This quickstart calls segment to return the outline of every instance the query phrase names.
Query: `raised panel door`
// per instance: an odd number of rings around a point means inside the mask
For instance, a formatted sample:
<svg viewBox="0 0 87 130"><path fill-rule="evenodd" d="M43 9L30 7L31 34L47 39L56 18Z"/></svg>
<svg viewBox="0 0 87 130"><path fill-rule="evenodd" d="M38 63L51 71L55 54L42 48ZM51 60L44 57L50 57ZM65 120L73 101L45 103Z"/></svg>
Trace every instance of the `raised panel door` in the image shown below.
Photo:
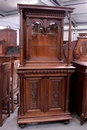
<svg viewBox="0 0 87 130"><path fill-rule="evenodd" d="M48 88L48 108L49 112L53 112L57 114L60 112L63 112L65 107L64 105L65 105L64 101L65 103L65 91L66 81L64 77L49 77L49 84L47 90Z"/></svg>
<svg viewBox="0 0 87 130"><path fill-rule="evenodd" d="M24 104L25 109L24 107L25 113L26 113L31 116L40 115L42 112L43 114L43 108L44 110L43 106L44 98L44 78L39 77L35 78L36 77L29 77L31 78L28 77L26 78L25 79L25 84L24 91L26 94L25 93L24 98L25 104L24 102L25 106Z"/></svg>

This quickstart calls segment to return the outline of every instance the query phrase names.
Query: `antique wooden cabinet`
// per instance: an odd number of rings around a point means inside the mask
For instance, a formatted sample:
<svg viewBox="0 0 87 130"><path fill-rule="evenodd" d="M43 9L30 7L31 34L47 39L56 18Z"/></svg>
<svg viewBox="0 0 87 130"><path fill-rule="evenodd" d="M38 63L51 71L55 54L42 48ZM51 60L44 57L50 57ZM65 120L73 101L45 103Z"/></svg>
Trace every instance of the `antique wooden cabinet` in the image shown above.
<svg viewBox="0 0 87 130"><path fill-rule="evenodd" d="M0 30L0 38L4 39L6 42L7 46L15 46L16 45L17 47L17 31L13 29L12 29L8 26L7 28Z"/></svg>
<svg viewBox="0 0 87 130"><path fill-rule="evenodd" d="M43 6L25 5L19 4L18 6L20 14L20 66L17 71L18 74L20 78L20 105L18 111L18 116L17 120L18 124L22 127L27 123L37 122L52 121L59 121L57 120L69 121L71 118L69 110L68 112L69 92L69 83L71 74L74 72L74 67L70 65L70 61L71 47L70 42L71 44L71 13L73 12L73 8L56 7L48 6ZM68 59L66 63L63 59L63 33L64 19L66 15L66 13L69 17L69 34L68 55Z"/></svg>
<svg viewBox="0 0 87 130"><path fill-rule="evenodd" d="M12 28L8 26L7 28L0 30L0 39L3 40L3 45L2 43L3 46L0 46L0 57L1 55L1 54L5 56L8 56L6 55L10 56L14 56L17 57L15 56L19 57L19 46L17 44L17 31L13 29L10 29ZM4 49L1 48L3 47ZM3 52L1 51L4 50Z"/></svg>
<svg viewBox="0 0 87 130"><path fill-rule="evenodd" d="M78 40L75 48L74 49L74 61L72 62L75 67L76 67L76 71L75 72L72 76L72 81L73 81L71 86L72 88L72 105L74 109L74 110L80 117L80 124L82 125L84 121L87 117L87 38L85 37L81 37L83 36L79 37L78 36Z"/></svg>

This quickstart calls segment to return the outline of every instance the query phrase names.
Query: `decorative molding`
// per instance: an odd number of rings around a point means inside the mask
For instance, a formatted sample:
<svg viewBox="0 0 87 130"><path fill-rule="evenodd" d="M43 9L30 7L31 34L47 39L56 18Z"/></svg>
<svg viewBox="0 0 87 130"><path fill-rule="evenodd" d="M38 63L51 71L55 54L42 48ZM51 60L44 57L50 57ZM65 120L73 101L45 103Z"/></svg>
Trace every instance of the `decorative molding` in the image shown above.
<svg viewBox="0 0 87 130"><path fill-rule="evenodd" d="M38 12L36 13L34 12L30 12L26 13L26 16L30 16L28 17L33 16L37 17L36 16L36 15L39 16L45 16L43 17L47 16L45 17L49 16L56 17L54 16L59 17L65 17L65 14L60 13L62 14L54 13L48 13L40 12L42 13Z"/></svg>
<svg viewBox="0 0 87 130"><path fill-rule="evenodd" d="M26 75L31 74L64 74L68 73L66 74L73 73L75 71L73 70L31 70L28 69L24 70L17 70L17 72L19 75L28 74Z"/></svg>

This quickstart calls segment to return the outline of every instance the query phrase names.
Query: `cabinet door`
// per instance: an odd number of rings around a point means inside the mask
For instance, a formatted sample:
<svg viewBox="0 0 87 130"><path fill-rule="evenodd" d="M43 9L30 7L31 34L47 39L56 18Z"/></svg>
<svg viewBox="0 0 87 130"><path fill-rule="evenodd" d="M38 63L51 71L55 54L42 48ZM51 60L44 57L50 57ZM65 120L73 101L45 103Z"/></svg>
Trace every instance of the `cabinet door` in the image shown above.
<svg viewBox="0 0 87 130"><path fill-rule="evenodd" d="M16 30L14 30L10 29L9 31L8 29L8 46L17 46L17 37Z"/></svg>
<svg viewBox="0 0 87 130"><path fill-rule="evenodd" d="M24 87L25 85L24 89L24 93L25 93L24 97L25 105L24 104L25 114L27 111L27 113L35 116L37 114L41 114L41 113L43 110L43 101L44 97L43 99L44 95L43 97L44 91L44 86L43 88L44 84L44 78L39 77L35 78L33 77L31 78L25 78L25 82L24 85L25 83Z"/></svg>
<svg viewBox="0 0 87 130"><path fill-rule="evenodd" d="M49 108L47 108L49 112L54 112L54 113L59 111L62 112L64 111L65 105L65 94L66 80L64 77L49 77L48 80L49 80L47 88L48 90L47 89L48 93L47 95L48 95L47 101L48 103L47 102L48 106L47 107Z"/></svg>

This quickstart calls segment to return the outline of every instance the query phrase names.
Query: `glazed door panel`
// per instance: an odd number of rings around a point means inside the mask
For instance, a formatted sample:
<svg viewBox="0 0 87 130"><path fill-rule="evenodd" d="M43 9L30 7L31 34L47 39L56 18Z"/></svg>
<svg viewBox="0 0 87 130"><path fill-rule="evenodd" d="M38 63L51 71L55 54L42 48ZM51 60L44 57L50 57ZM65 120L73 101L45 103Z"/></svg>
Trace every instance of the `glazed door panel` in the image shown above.
<svg viewBox="0 0 87 130"><path fill-rule="evenodd" d="M65 100L65 93L66 81L64 77L49 77L49 81L48 92L48 104L49 104L48 108L50 112L52 111L56 112L57 111L64 111L64 107L65 103L64 104Z"/></svg>
<svg viewBox="0 0 87 130"><path fill-rule="evenodd" d="M44 79L39 77L35 78L31 77L33 78L25 78L25 86L24 90L26 94L24 95L25 97L24 96L25 106L25 112L26 112L29 113L27 112L34 114L32 113L37 111L38 114L43 111L43 104L44 96L43 98L44 86L43 88L44 84Z"/></svg>

